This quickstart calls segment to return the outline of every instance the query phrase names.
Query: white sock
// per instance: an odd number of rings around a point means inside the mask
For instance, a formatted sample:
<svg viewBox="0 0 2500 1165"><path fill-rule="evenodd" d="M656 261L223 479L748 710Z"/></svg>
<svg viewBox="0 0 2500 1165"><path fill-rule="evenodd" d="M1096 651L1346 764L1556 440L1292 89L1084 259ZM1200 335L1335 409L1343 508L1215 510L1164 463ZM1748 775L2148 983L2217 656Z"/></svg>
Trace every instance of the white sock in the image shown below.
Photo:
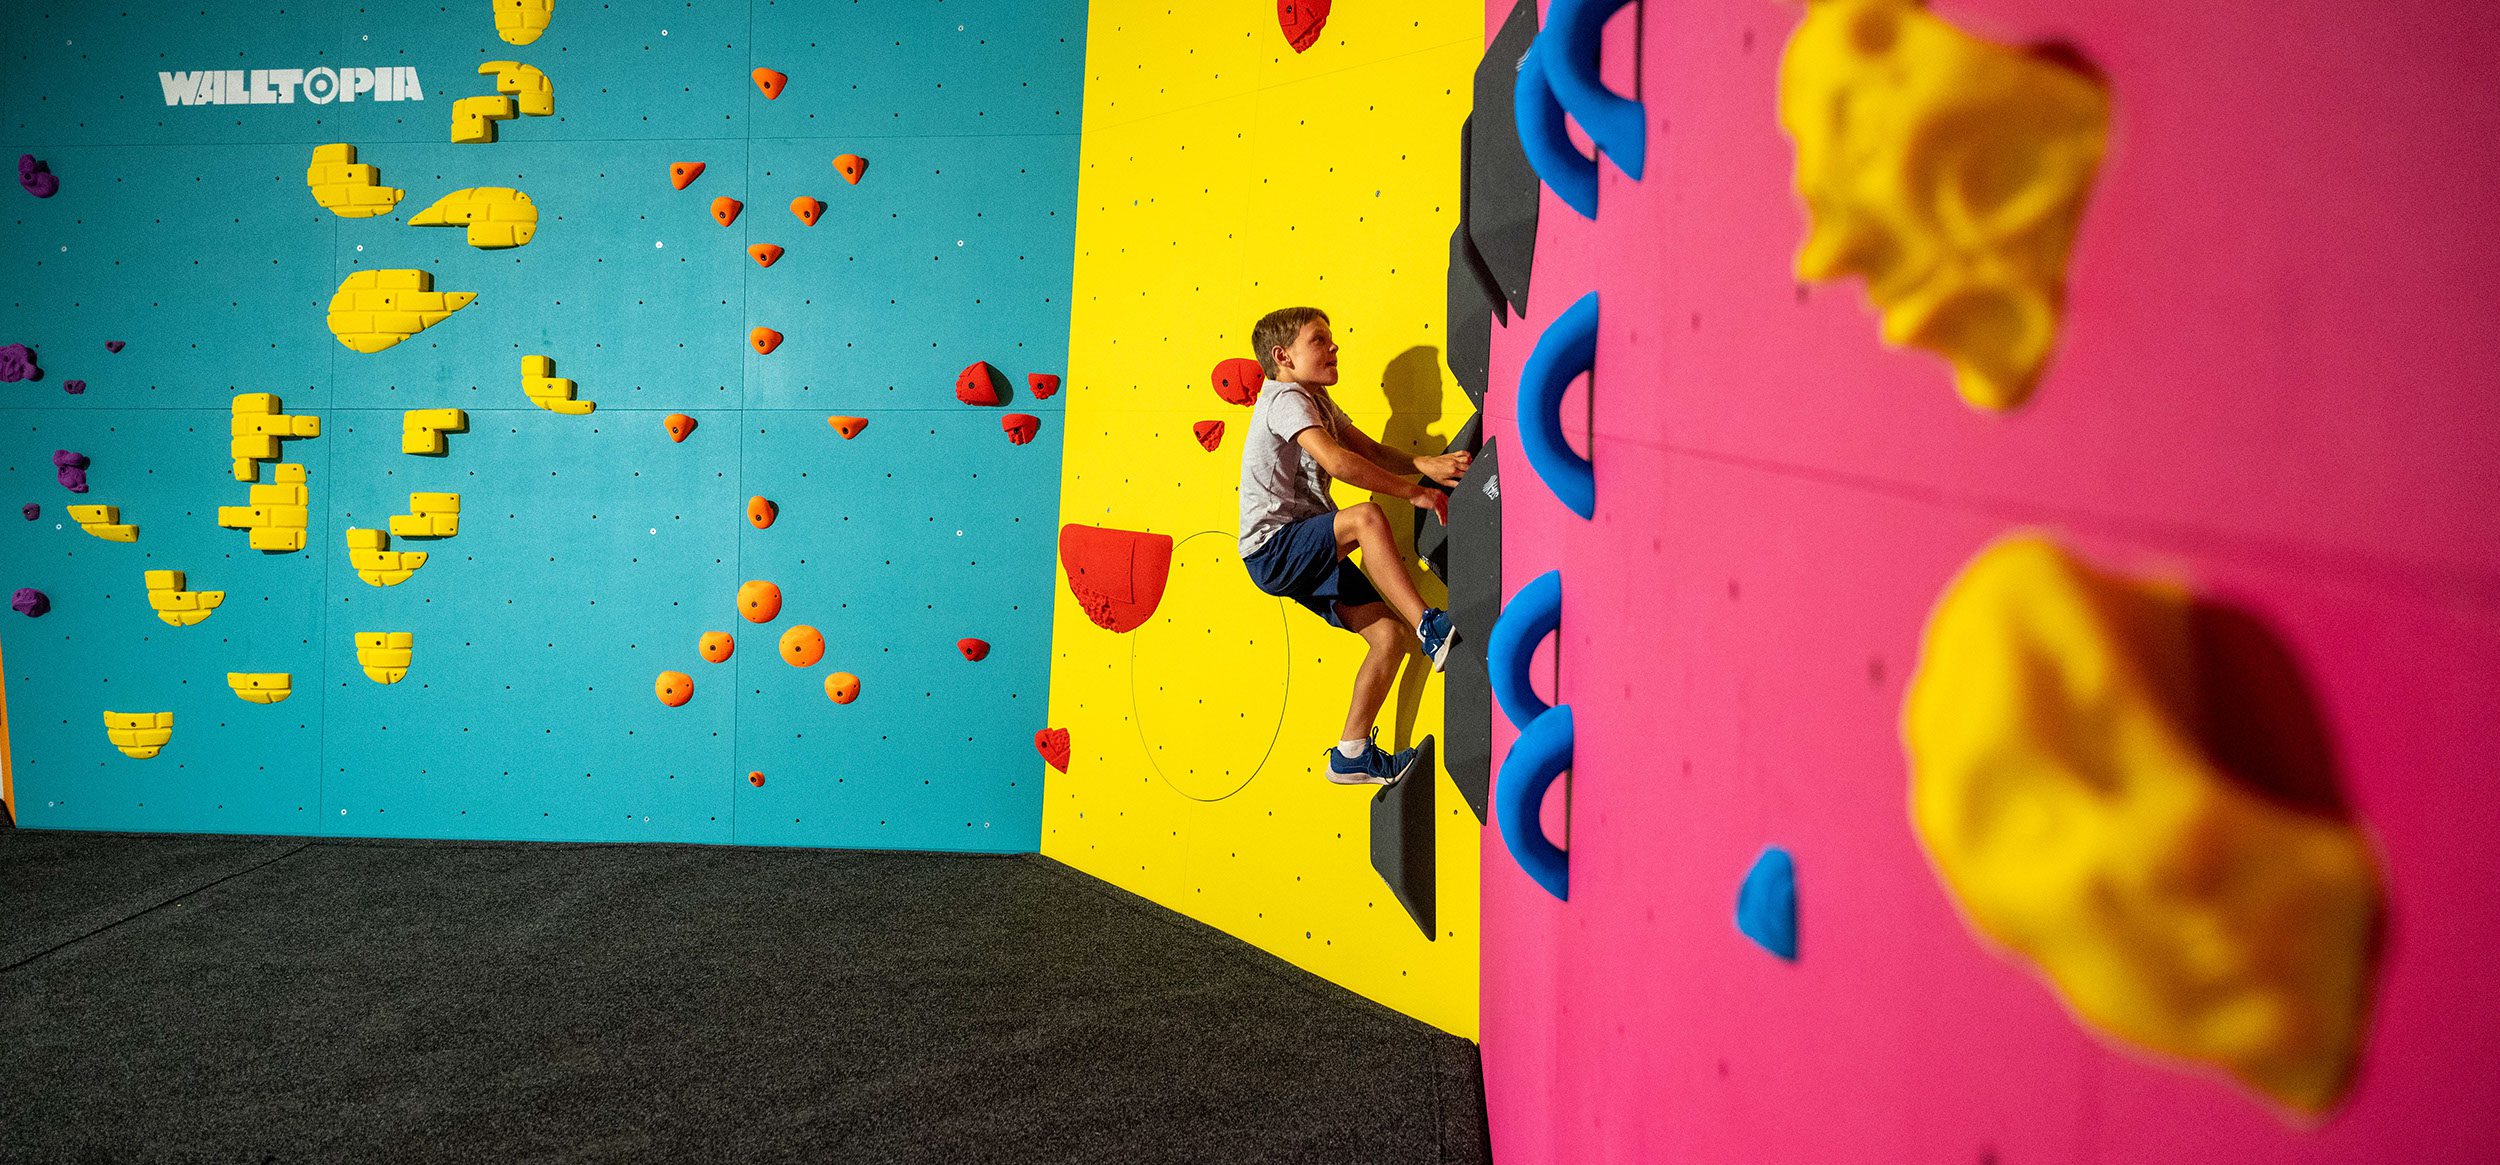
<svg viewBox="0 0 2500 1165"><path fill-rule="evenodd" d="M1341 740L1337 747L1338 751L1348 759L1356 759L1363 755L1369 745L1369 738Z"/></svg>

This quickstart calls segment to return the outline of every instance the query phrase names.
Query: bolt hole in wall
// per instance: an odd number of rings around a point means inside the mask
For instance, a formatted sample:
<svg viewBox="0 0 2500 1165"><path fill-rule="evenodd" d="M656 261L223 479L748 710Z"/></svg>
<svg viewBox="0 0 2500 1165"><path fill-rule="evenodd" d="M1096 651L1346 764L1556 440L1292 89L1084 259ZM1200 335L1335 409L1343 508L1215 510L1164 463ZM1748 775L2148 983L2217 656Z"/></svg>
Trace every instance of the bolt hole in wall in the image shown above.
<svg viewBox="0 0 2500 1165"><path fill-rule="evenodd" d="M49 375L1 387L0 484L23 503L112 505L131 542L40 521L0 529L7 583L48 597L40 619L11 612L5 639L17 819L41 827L766 843L1014 851L1036 847L1050 616L1029 598L1050 579L1062 402L1019 398L1029 444L949 391L966 363L989 360L1012 377L1064 374L1085 28L1083 4L561 6L527 43L507 39L482 1L309 12L227 5L161 13L21 4L0 100L0 123L59 183L50 198L14 197L0 223L10 328ZM795 668L766 650L709 663L703 634L746 627L735 598L749 578L777 582L791 623L822 629L823 661ZM239 57L256 69L328 69L358 92L253 101L280 78L205 78ZM150 570L227 597L194 626L167 627L140 584ZM157 756L137 760L110 740L101 713L172 715ZM273 393L272 438L242 479L235 397ZM401 533L428 491L457 494L465 521ZM87 456L88 496L56 483L55 449ZM689 677L678 707L653 698L662 671ZM856 673L853 703L826 698L833 671ZM770 525L749 524L745 498L778 508ZM994 646L976 665L956 645L969 636ZM301 501L259 495L294 478ZM220 509L267 510L220 527Z"/></svg>

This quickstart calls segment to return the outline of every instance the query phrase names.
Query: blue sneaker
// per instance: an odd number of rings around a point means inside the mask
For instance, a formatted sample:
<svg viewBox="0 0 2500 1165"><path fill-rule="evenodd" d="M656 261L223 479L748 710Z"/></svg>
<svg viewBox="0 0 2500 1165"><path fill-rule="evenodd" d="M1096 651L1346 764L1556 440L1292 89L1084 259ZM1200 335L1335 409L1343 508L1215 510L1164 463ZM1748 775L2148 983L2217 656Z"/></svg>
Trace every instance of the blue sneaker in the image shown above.
<svg viewBox="0 0 2500 1165"><path fill-rule="evenodd" d="M1392 754L1378 748L1375 729L1362 755L1350 758L1333 745L1327 750L1329 759L1327 777L1331 782L1343 785L1369 784L1388 785L1403 779L1414 766L1419 756L1419 749L1411 748Z"/></svg>
<svg viewBox="0 0 2500 1165"><path fill-rule="evenodd" d="M1430 660L1433 671L1439 672L1443 670L1450 649L1457 637L1446 610L1432 607L1425 612L1417 629L1422 652Z"/></svg>

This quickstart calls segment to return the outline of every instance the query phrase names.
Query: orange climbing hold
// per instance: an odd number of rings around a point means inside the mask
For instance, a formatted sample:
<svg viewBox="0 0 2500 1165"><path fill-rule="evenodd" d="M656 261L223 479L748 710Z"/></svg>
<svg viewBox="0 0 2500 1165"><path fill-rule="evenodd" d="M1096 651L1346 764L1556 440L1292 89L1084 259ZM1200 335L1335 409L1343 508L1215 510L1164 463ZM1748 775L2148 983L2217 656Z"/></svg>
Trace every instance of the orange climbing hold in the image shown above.
<svg viewBox="0 0 2500 1165"><path fill-rule="evenodd" d="M742 202L725 195L715 198L711 206L711 214L721 226L726 227L734 223L743 208Z"/></svg>
<svg viewBox="0 0 2500 1165"><path fill-rule="evenodd" d="M750 498L747 504L747 520L757 529L768 529L774 524L778 514L777 504L761 496L755 496Z"/></svg>
<svg viewBox="0 0 2500 1165"><path fill-rule="evenodd" d="M673 442L683 442L697 426L696 420L684 414L671 414L664 419L664 427Z"/></svg>
<svg viewBox="0 0 2500 1165"><path fill-rule="evenodd" d="M984 406L996 406L1002 403L1003 395L1000 375L995 367L984 361L975 363L963 369L956 382L956 396L962 403Z"/></svg>
<svg viewBox="0 0 2500 1165"><path fill-rule="evenodd" d="M828 423L846 440L854 438L868 425L868 419L859 416L828 416Z"/></svg>
<svg viewBox="0 0 2500 1165"><path fill-rule="evenodd" d="M858 155L846 153L838 156L833 160L833 166L845 179L848 183L855 185L861 181L867 167L867 160Z"/></svg>
<svg viewBox="0 0 2500 1165"><path fill-rule="evenodd" d="M735 651L735 640L728 632L705 632L700 638L698 650L703 659L712 663L721 663L729 659Z"/></svg>
<svg viewBox="0 0 2500 1165"><path fill-rule="evenodd" d="M768 100L777 99L786 87L788 79L785 74L771 68L759 67L753 70L751 74L753 81Z"/></svg>
<svg viewBox="0 0 2500 1165"><path fill-rule="evenodd" d="M959 639L957 644L958 650L967 661L980 662L989 654L990 645L979 638L968 638Z"/></svg>
<svg viewBox="0 0 2500 1165"><path fill-rule="evenodd" d="M748 779L751 785L759 788L764 786L766 782L766 776L760 771L751 771L748 775Z"/></svg>
<svg viewBox="0 0 2500 1165"><path fill-rule="evenodd" d="M780 640L780 652L784 661L795 667L808 667L820 661L825 651L824 637L816 628L806 625L797 625L784 632Z"/></svg>
<svg viewBox="0 0 2500 1165"><path fill-rule="evenodd" d="M749 245L748 253L760 266L770 268L784 253L784 249L778 245L766 243Z"/></svg>
<svg viewBox="0 0 2500 1165"><path fill-rule="evenodd" d="M1071 739L1069 730L1047 728L1036 732L1034 740L1036 749L1051 767L1064 774L1069 771Z"/></svg>
<svg viewBox="0 0 2500 1165"><path fill-rule="evenodd" d="M1001 417L1002 429L1008 436L1011 442L1016 445L1023 445L1032 441L1038 432L1039 418L1031 414L1013 413Z"/></svg>
<svg viewBox="0 0 2500 1165"><path fill-rule="evenodd" d="M655 680L655 693L660 702L667 706L676 707L686 704L693 694L693 679L685 673L674 671L662 671Z"/></svg>
<svg viewBox="0 0 2500 1165"><path fill-rule="evenodd" d="M791 212L802 221L804 225L811 227L816 224L824 209L825 204L815 198L807 196L801 196L794 199L790 205Z"/></svg>
<svg viewBox="0 0 2500 1165"><path fill-rule="evenodd" d="M1057 393L1061 385L1060 377L1054 374L1030 373L1028 377L1028 389L1035 400L1049 399Z"/></svg>
<svg viewBox="0 0 2500 1165"><path fill-rule="evenodd" d="M1198 441L1206 451L1212 452L1218 449L1225 434L1225 422L1219 419L1197 421L1194 426L1194 432Z"/></svg>
<svg viewBox="0 0 2500 1165"><path fill-rule="evenodd" d="M834 672L825 679L825 691L830 700L838 704L847 704L853 702L860 693L860 679L855 674L844 672Z"/></svg>
<svg viewBox="0 0 2500 1165"><path fill-rule="evenodd" d="M677 162L670 165L670 179L675 189L683 190L705 171L706 165L701 162Z"/></svg>
<svg viewBox="0 0 2500 1165"><path fill-rule="evenodd" d="M1257 360L1245 358L1226 359L1216 365L1212 374L1213 387L1217 394L1228 403L1247 407L1254 405L1265 380L1263 368Z"/></svg>
<svg viewBox="0 0 2500 1165"><path fill-rule="evenodd" d="M752 623L767 623L776 618L782 608L782 595L777 585L767 581L753 580L742 585L737 596L740 615Z"/></svg>
<svg viewBox="0 0 2500 1165"><path fill-rule="evenodd" d="M750 334L750 344L761 355L769 355L782 343L783 335L777 331L764 327L755 327Z"/></svg>

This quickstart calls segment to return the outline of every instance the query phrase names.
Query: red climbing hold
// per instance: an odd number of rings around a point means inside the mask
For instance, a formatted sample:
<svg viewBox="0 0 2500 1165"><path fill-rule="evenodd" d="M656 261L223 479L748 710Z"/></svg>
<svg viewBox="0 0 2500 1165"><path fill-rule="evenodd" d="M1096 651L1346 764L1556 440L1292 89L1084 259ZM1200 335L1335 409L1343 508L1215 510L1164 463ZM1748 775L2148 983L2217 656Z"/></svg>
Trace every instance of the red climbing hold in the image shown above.
<svg viewBox="0 0 2500 1165"><path fill-rule="evenodd" d="M1069 771L1071 739L1069 730L1047 728L1036 732L1034 739L1036 749L1051 767L1064 774Z"/></svg>
<svg viewBox="0 0 2500 1165"><path fill-rule="evenodd" d="M755 496L750 498L747 504L747 518L751 525L760 530L770 528L777 518L778 512L777 504L761 496Z"/></svg>
<svg viewBox="0 0 2500 1165"><path fill-rule="evenodd" d="M847 440L854 438L868 425L868 418L835 415L828 418L829 425L835 429L840 436Z"/></svg>
<svg viewBox="0 0 2500 1165"><path fill-rule="evenodd" d="M1049 399L1059 391L1061 380L1056 374L1030 373L1028 377L1028 389L1035 400Z"/></svg>
<svg viewBox="0 0 2500 1165"><path fill-rule="evenodd" d="M748 779L751 785L759 788L764 786L766 782L765 774L760 771L751 771L748 775Z"/></svg>
<svg viewBox="0 0 2500 1165"><path fill-rule="evenodd" d="M1038 432L1039 418L1030 414L1012 413L1001 417L1002 429L1008 436L1011 442L1016 445L1023 445L1032 441Z"/></svg>
<svg viewBox="0 0 2500 1165"><path fill-rule="evenodd" d="M675 189L683 190L705 171L706 165L702 162L677 162L670 165L670 179Z"/></svg>
<svg viewBox="0 0 2500 1165"><path fill-rule="evenodd" d="M778 245L767 243L759 243L748 246L748 254L761 266L769 269L784 253L784 249Z"/></svg>
<svg viewBox="0 0 2500 1165"><path fill-rule="evenodd" d="M845 179L848 183L855 185L861 181L868 164L866 159L858 155L846 153L833 158L833 166Z"/></svg>
<svg viewBox="0 0 2500 1165"><path fill-rule="evenodd" d="M711 206L711 214L722 227L730 226L738 218L743 206L742 202L724 195L715 198Z"/></svg>
<svg viewBox="0 0 2500 1165"><path fill-rule="evenodd" d="M767 327L755 327L750 334L750 342L759 355L769 355L782 343L783 337L781 333Z"/></svg>
<svg viewBox="0 0 2500 1165"><path fill-rule="evenodd" d="M1297 53L1305 51L1315 44L1330 14L1330 0L1278 0L1277 8L1279 25L1288 41Z"/></svg>
<svg viewBox="0 0 2500 1165"><path fill-rule="evenodd" d="M1225 422L1219 419L1195 422L1194 429L1197 440L1206 451L1213 452L1219 448L1225 433Z"/></svg>
<svg viewBox="0 0 2500 1165"><path fill-rule="evenodd" d="M673 442L683 442L697 426L696 420L684 414L671 414L664 419L664 427Z"/></svg>
<svg viewBox="0 0 2500 1165"><path fill-rule="evenodd" d="M768 100L777 99L785 88L788 80L787 75L769 68L759 67L753 70L751 74L753 81Z"/></svg>
<svg viewBox="0 0 2500 1165"><path fill-rule="evenodd" d="M977 638L963 638L958 641L957 648L966 660L980 663L989 653L991 645Z"/></svg>
<svg viewBox="0 0 2500 1165"><path fill-rule="evenodd" d="M1265 381L1263 369L1257 360L1245 358L1236 358L1223 361L1216 365L1212 374L1213 387L1217 394L1228 403L1247 407L1255 404Z"/></svg>
<svg viewBox="0 0 2500 1165"><path fill-rule="evenodd" d="M975 363L962 371L956 382L955 392L959 401L970 405L995 406L1002 404L1002 385L998 370L985 361Z"/></svg>
<svg viewBox="0 0 2500 1165"><path fill-rule="evenodd" d="M1060 532L1059 553L1072 593L1091 621L1107 630L1126 633L1142 625L1156 610L1168 581L1174 542L1168 535L1068 524Z"/></svg>
<svg viewBox="0 0 2500 1165"><path fill-rule="evenodd" d="M792 201L790 208L793 214L801 220L804 225L811 227L816 224L824 209L824 204L815 198L807 196L800 196Z"/></svg>

